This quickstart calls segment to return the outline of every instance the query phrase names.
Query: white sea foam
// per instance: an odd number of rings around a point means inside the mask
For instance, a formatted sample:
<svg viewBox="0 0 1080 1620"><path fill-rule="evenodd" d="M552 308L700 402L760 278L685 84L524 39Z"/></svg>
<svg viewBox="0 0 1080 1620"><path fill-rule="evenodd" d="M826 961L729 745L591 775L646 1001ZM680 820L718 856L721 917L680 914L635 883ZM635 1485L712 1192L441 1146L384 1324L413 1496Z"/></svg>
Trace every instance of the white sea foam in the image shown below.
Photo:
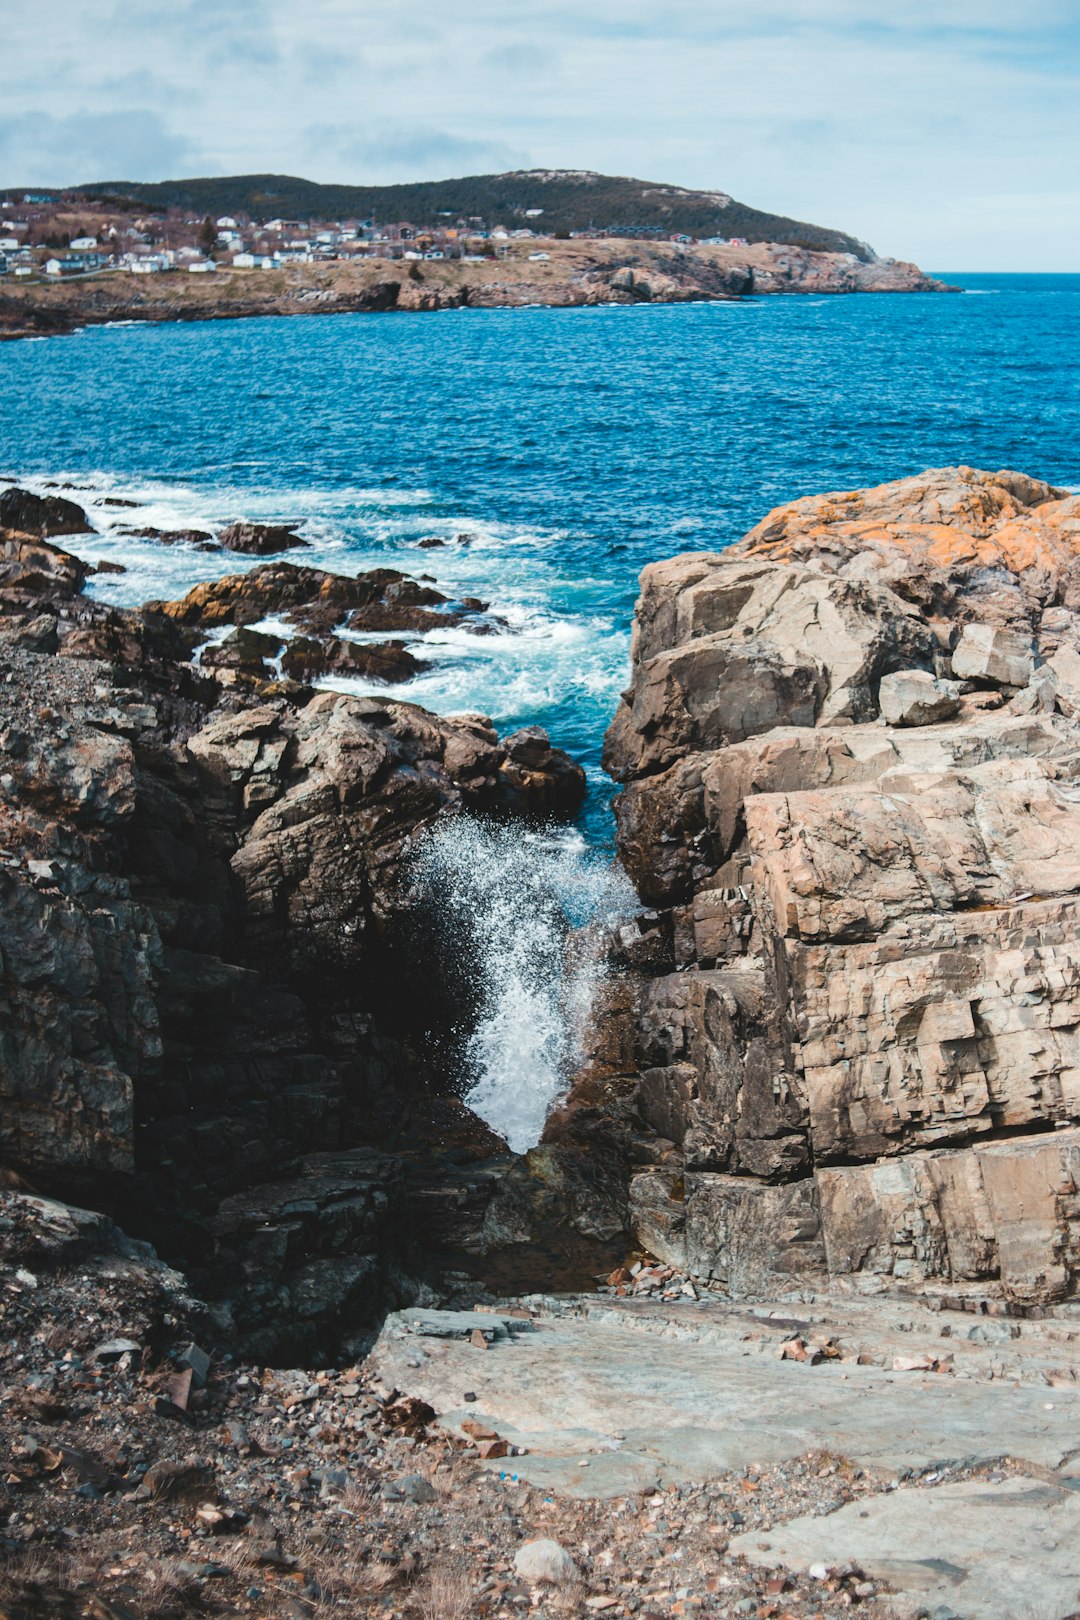
<svg viewBox="0 0 1080 1620"><path fill-rule="evenodd" d="M83 505L94 528L86 535L65 537L64 545L89 563L117 562L125 571L90 578L87 593L122 607L180 597L202 581L259 567L262 559L129 533L136 528L214 533L233 519L295 523L307 546L289 554L287 560L350 574L388 565L411 575L435 575L438 587L451 598L478 597L491 603L485 634L449 624L406 638L411 651L432 666L402 686L348 676L328 677L319 684L356 695L399 695L441 713L483 710L506 730L562 710L613 709L625 678L628 649L627 626L587 610L586 602L604 595L605 582L567 565L574 545L568 533L439 509L427 488L310 485L290 490L261 477L264 464L250 461L211 482L138 478L97 471L19 477L24 487L68 496ZM426 550L420 540L442 538L444 545ZM386 640L382 632L356 640ZM137 505L103 505L112 498Z"/></svg>
<svg viewBox="0 0 1080 1620"><path fill-rule="evenodd" d="M579 833L568 829L528 832L460 817L436 826L422 841L417 855L420 877L438 911L444 947L465 964L477 991L477 1019L465 1042L464 1101L519 1154L539 1143L550 1110L565 1090L602 971L586 952L567 951L569 929L593 922L611 923L635 909L633 890L622 872L591 853Z"/></svg>

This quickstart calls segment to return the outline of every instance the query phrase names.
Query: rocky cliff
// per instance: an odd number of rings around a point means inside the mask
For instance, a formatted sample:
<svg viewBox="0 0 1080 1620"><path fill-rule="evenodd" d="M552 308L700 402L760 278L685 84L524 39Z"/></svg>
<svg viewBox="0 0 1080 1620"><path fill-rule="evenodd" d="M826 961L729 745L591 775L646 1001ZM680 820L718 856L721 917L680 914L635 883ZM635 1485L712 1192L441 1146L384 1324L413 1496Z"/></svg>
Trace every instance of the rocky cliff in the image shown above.
<svg viewBox="0 0 1080 1620"><path fill-rule="evenodd" d="M462 1242L478 1241L506 1150L451 1093L436 1053L454 1009L441 1005L438 963L420 927L411 853L425 826L470 810L501 818L570 814L580 799L584 774L536 728L501 741L484 715L441 720L408 703L324 693L277 673L255 652L202 669L190 661L202 610L190 601L127 612L82 595L87 569L47 538L73 521L69 503L6 491L0 559L0 1166L36 1189L104 1208L186 1267L200 1292L223 1303L236 1338L264 1355L321 1351L345 1337L358 1344L390 1302L415 1295L428 1263L450 1267ZM325 648L345 613L423 614L424 590L398 576L349 580L275 563L217 588L201 606L237 621L306 608L305 645Z"/></svg>
<svg viewBox="0 0 1080 1620"><path fill-rule="evenodd" d="M1020 474L957 467L870 489L805 499L772 512L730 552L682 556L645 569L634 629L632 681L606 739L606 765L625 786L617 806L620 853L650 911L629 947L642 964L621 1016L633 1029L640 1109L657 1136L631 1191L637 1237L651 1251L742 1296L831 1285L998 1293L1028 1305L1076 1296L1080 1282L1080 497Z"/></svg>

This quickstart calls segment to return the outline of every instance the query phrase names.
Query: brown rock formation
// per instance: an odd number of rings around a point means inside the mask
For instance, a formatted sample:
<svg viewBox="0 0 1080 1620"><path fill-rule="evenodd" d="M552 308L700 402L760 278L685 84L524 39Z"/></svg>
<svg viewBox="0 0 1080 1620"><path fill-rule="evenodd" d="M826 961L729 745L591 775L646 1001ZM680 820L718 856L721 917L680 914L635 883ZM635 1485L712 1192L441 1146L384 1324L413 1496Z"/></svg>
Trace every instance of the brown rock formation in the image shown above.
<svg viewBox="0 0 1080 1620"><path fill-rule="evenodd" d="M643 1242L744 1294L823 1281L996 1291L1029 1303L1080 1293L1080 1217L1072 1140L1080 1120L1077 1055L1080 1050L1080 653L1080 499L1018 473L953 468L872 489L811 498L774 511L727 554L680 557L645 569L635 628L633 683L607 736L606 763L627 785L617 808L620 849L679 971L642 982L636 1015L640 1114L678 1153L659 1151L631 1188Z"/></svg>
<svg viewBox="0 0 1080 1620"><path fill-rule="evenodd" d="M228 526L217 535L220 545L226 549L242 554L264 556L276 554L291 549L307 547L308 543L296 534L294 527L237 521Z"/></svg>

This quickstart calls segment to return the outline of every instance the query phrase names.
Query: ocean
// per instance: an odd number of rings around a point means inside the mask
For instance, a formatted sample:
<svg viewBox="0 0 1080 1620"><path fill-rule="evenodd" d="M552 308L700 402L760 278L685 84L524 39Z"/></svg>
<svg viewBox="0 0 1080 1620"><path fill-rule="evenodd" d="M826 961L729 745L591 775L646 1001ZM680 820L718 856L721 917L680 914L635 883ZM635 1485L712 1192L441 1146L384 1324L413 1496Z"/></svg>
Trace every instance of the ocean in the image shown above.
<svg viewBox="0 0 1080 1620"><path fill-rule="evenodd" d="M313 546L301 560L348 572L381 565L433 576L449 595L482 596L499 622L489 636L451 628L423 638L435 667L395 692L439 711L485 710L504 731L535 722L586 765L591 786L581 832L594 849L610 845L610 785L599 768L602 737L627 678L630 625L639 569L654 558L729 545L777 503L805 494L880 482L936 465L1012 466L1066 485L1080 484L1080 276L955 275L963 294L773 297L739 303L340 316L90 328L69 337L0 344L0 472L33 485L70 486L101 532L70 544L84 556L122 561L127 571L91 582L95 593L123 604L179 594L210 575L252 565L246 560L131 537L125 527L215 527L237 518L296 521ZM95 505L106 498L138 501L138 508Z"/></svg>

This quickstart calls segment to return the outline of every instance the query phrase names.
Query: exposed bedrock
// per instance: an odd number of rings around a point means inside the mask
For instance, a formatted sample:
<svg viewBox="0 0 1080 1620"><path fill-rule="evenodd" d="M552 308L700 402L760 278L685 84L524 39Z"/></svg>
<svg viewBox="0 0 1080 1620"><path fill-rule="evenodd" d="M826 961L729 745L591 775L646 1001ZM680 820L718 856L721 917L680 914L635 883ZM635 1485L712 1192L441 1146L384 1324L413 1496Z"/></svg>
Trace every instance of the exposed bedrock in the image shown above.
<svg viewBox="0 0 1080 1620"><path fill-rule="evenodd" d="M585 776L538 728L501 740L486 716L440 719L411 704L312 691L295 683L223 684L187 663L195 635L164 613L108 608L79 595L84 570L46 542L8 534L0 543L0 977L0 1164L39 1190L105 1210L185 1266L196 1289L232 1310L236 1341L269 1358L360 1344L390 1303L414 1296L424 1278L504 1241L494 1214L506 1148L447 1091L434 1036L453 1011L438 1005L437 976L416 937L417 893L411 853L427 825L462 813L543 818L574 813Z"/></svg>
<svg viewBox="0 0 1080 1620"><path fill-rule="evenodd" d="M607 737L606 764L626 786L617 805L619 852L650 912L631 941L636 1109L655 1135L630 1189L638 1238L655 1252L742 1295L821 1285L950 1287L1035 1304L1080 1293L1080 571L1080 498L1015 472L987 473L960 466L875 488L812 498L775 510L729 552L679 557L645 569L634 631L632 682Z"/></svg>

